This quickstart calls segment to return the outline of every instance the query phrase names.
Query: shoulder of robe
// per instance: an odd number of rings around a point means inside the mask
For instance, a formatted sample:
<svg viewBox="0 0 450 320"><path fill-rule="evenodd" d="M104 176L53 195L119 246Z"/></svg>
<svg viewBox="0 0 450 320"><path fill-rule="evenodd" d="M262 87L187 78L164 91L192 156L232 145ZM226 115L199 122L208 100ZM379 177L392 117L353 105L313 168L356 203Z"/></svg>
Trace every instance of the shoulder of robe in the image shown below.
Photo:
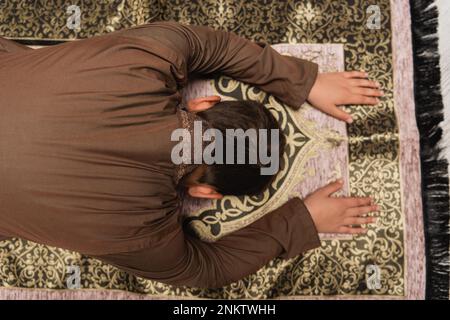
<svg viewBox="0 0 450 320"><path fill-rule="evenodd" d="M179 52L175 49L163 43L156 38L152 38L151 36L129 35L117 33L115 37L128 43L131 43L136 45L155 55L162 60L167 62L171 65L170 70L173 75L178 83L182 86L187 85L187 75L188 73L186 60L182 52Z"/></svg>

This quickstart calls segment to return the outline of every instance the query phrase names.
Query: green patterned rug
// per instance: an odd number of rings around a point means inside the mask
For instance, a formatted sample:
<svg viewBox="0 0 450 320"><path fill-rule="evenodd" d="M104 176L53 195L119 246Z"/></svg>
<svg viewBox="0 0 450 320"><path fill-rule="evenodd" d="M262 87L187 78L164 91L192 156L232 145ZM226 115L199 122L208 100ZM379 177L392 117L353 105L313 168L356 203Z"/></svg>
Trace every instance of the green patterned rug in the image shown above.
<svg viewBox="0 0 450 320"><path fill-rule="evenodd" d="M353 1L350 6L341 1L177 1L71 1L79 7L68 11L64 1L36 1L28 6L17 0L0 3L0 34L32 44L43 40L52 41L84 38L156 20L173 20L228 30L255 41L295 44L304 43L329 45L292 46L300 51L289 52L289 46L277 48L286 54L295 54L321 63L322 70L365 70L383 86L385 97L377 107L349 106L355 122L350 127L340 124L306 105L298 112L287 111L276 99L244 84L225 78L215 79L210 89L228 99L249 98L261 101L277 116L288 136L289 148L284 160L288 165L268 192L258 197L231 198L212 203L188 202L185 207L190 211L191 224L205 241L211 241L248 223L297 194L301 196L342 175L346 181L345 195L373 196L383 210L376 226L362 237L330 236L323 238L321 248L309 252L303 256L288 260L275 259L255 274L222 289L176 288L132 276L113 267L73 252L41 245L18 239L0 242L0 295L15 294L19 297L32 296L31 291L42 297L48 294L70 297L85 292L94 297L113 297L118 290L155 297L242 298L260 299L264 298L347 297L400 298L417 296L413 283L408 284L406 280L412 277L406 247L410 245L405 234L405 206L402 202L405 194L401 172L400 142L398 120L395 107L390 1ZM373 12L367 10L370 4L377 4L380 16L380 28L369 28L368 23ZM82 14L80 29L69 29L67 19L78 11Z"/></svg>

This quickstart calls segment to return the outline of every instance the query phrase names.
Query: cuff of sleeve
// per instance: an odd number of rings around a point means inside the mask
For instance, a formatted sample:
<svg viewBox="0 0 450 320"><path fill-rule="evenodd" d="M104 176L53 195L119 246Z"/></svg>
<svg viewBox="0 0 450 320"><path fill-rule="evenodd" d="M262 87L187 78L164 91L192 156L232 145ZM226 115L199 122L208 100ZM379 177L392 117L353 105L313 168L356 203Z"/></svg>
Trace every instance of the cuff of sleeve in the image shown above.
<svg viewBox="0 0 450 320"><path fill-rule="evenodd" d="M318 74L318 64L310 61L294 57L286 57L292 59L301 71L299 74L303 74L302 79L304 81L299 81L300 85L299 85L297 90L293 91L295 92L294 100L286 102L294 109L297 110L305 103L314 84L317 78Z"/></svg>
<svg viewBox="0 0 450 320"><path fill-rule="evenodd" d="M281 258L288 259L299 255L308 250L320 247L320 240L316 228L309 212L302 200L298 198L294 198L289 201L289 208L284 216L289 227L289 238L286 242L283 253L280 256Z"/></svg>

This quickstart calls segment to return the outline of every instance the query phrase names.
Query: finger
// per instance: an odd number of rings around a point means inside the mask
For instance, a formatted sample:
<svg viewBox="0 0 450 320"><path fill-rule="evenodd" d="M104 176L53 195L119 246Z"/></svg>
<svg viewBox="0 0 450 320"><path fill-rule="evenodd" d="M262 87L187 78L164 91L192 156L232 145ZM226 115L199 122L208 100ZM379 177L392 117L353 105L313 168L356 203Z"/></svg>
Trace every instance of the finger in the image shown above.
<svg viewBox="0 0 450 320"><path fill-rule="evenodd" d="M378 82L374 81L359 79L353 79L349 81L350 85L354 86L355 87L359 87L374 88L376 89L380 87L380 85Z"/></svg>
<svg viewBox="0 0 450 320"><path fill-rule="evenodd" d="M351 91L352 92L359 95L373 97L379 97L383 96L383 92L381 90L365 88L355 87L356 88L352 88Z"/></svg>
<svg viewBox="0 0 450 320"><path fill-rule="evenodd" d="M346 210L347 217L348 216L352 216L352 217L365 215L365 214L379 210L379 206L377 205L368 205L370 206L365 205L363 206L353 207Z"/></svg>
<svg viewBox="0 0 450 320"><path fill-rule="evenodd" d="M344 77L349 79L352 78L367 78L368 76L369 75L365 72L361 71L347 71L349 72L344 72Z"/></svg>
<svg viewBox="0 0 450 320"><path fill-rule="evenodd" d="M221 100L221 97L216 95L212 96L205 97L205 100L212 102L217 101L217 102Z"/></svg>
<svg viewBox="0 0 450 320"><path fill-rule="evenodd" d="M343 197L341 198L345 203L345 205L349 208L363 206L367 206L371 205L373 199L370 197Z"/></svg>
<svg viewBox="0 0 450 320"><path fill-rule="evenodd" d="M221 97L216 95L212 96L210 96L195 98L188 101L191 103L192 103L196 104L204 101L211 102L217 102L221 100Z"/></svg>
<svg viewBox="0 0 450 320"><path fill-rule="evenodd" d="M343 222L344 222L345 225L360 225L374 223L376 222L377 218L373 217L347 217L349 218L345 218Z"/></svg>
<svg viewBox="0 0 450 320"><path fill-rule="evenodd" d="M338 179L337 181L330 183L320 189L320 192L327 196L329 196L335 192L341 189L343 185L343 181L342 179Z"/></svg>
<svg viewBox="0 0 450 320"><path fill-rule="evenodd" d="M338 107L334 105L333 107L329 108L329 109L328 113L335 118L346 122L348 123L352 123L353 121L352 116L348 113Z"/></svg>
<svg viewBox="0 0 450 320"><path fill-rule="evenodd" d="M363 95L357 94L352 94L350 98L349 99L349 103L352 104L359 104L374 105L380 102L380 101L378 98L374 97L368 97Z"/></svg>
<svg viewBox="0 0 450 320"><path fill-rule="evenodd" d="M367 229L363 228L356 228L348 227L342 226L344 227L340 227L338 230L339 233L354 234L363 234L367 233Z"/></svg>

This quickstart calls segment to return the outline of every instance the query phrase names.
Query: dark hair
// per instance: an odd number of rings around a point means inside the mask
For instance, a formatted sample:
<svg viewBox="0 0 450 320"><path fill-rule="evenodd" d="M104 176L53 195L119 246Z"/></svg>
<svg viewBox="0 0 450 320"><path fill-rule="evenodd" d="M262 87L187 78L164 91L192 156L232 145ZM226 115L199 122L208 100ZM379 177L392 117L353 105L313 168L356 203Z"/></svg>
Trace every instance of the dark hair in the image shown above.
<svg viewBox="0 0 450 320"><path fill-rule="evenodd" d="M213 107L196 114L207 122L210 127L221 131L224 137L226 136L225 129L241 129L245 131L248 129L278 129L280 134L278 143L279 147L279 158L281 161L285 146L285 138L278 122L267 108L259 102L247 100L242 100L238 101L225 101L217 103ZM246 159L245 164L236 164L236 158L237 152L234 153L235 157L235 164L215 164L207 165L202 175L197 182L213 186L217 191L224 195L254 195L260 193L272 183L276 175L261 175L261 168L265 166L260 162L259 155L256 164L249 164L249 143L247 140L245 144ZM270 133L268 137L266 154L271 156L273 143L270 138ZM235 152L237 147L237 138L234 137ZM224 144L223 154L226 158L226 149Z"/></svg>

